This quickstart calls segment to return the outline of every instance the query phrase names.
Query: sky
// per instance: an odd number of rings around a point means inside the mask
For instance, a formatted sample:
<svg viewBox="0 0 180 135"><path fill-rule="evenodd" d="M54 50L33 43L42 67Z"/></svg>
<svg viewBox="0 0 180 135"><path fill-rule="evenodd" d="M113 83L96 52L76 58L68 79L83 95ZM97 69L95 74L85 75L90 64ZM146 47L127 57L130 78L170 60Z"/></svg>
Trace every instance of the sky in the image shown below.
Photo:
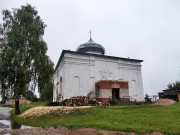
<svg viewBox="0 0 180 135"><path fill-rule="evenodd" d="M92 38L95 42L100 44L107 50L105 55L144 60L142 63L142 76L143 80L144 94L155 95L159 92L167 87L167 84L180 80L180 6L180 0L52 0L54 1L46 0L0 0L0 12L4 9L8 9L12 11L12 8L20 8L21 5L25 5L28 3L35 7L38 11L38 15L40 16L47 26L43 38L48 46L48 50L47 54L56 65L62 51L63 50L68 50L75 51L78 46L88 41L89 39L89 31L92 30ZM2 14L0 14L0 23L2 23Z"/></svg>

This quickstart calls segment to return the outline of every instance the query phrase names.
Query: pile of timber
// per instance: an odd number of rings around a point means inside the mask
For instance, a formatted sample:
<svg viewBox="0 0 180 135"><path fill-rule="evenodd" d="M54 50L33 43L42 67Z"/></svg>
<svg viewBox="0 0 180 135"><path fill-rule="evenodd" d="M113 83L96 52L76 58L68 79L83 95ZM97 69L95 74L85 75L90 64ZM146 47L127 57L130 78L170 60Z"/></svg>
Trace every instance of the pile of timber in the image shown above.
<svg viewBox="0 0 180 135"><path fill-rule="evenodd" d="M97 99L87 97L85 96L78 96L76 97L71 97L73 98L63 100L60 104L64 106L83 106L92 105L93 106L98 105L101 103L96 100Z"/></svg>

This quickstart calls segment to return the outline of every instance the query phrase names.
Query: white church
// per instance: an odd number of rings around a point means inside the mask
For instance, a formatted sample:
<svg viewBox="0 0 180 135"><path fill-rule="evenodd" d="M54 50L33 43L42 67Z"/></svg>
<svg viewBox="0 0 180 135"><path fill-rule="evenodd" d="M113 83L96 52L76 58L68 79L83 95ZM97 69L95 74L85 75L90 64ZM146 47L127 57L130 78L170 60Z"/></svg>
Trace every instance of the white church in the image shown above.
<svg viewBox="0 0 180 135"><path fill-rule="evenodd" d="M64 50L62 52L55 68L54 80L53 93L53 102L60 102L63 100L78 96L87 96L93 98L95 98L100 101L106 103L115 98L120 99L130 97L134 98L138 101L142 101L144 98L142 78L141 69L141 63L143 60L132 59L105 55L105 48L101 45L96 43L92 40L91 35L89 41L83 44L79 45L76 51Z"/></svg>

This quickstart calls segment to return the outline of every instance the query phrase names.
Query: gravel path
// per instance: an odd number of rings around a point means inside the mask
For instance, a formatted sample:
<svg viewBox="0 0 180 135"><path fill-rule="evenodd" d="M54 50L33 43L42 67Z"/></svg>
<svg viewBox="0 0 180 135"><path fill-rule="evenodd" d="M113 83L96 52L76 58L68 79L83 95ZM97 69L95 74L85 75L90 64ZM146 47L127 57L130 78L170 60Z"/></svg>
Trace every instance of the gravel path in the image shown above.
<svg viewBox="0 0 180 135"><path fill-rule="evenodd" d="M6 123L9 123L5 121L8 121L9 117L10 117L10 113L8 112L12 109L8 107L0 107L0 130L6 129L10 127L11 126ZM5 122L6 124L3 123Z"/></svg>
<svg viewBox="0 0 180 135"><path fill-rule="evenodd" d="M0 107L0 120L2 120L9 119L10 115L9 111L12 109L8 107Z"/></svg>
<svg viewBox="0 0 180 135"><path fill-rule="evenodd" d="M108 131L102 130L91 128L80 128L72 129L68 129L64 127L59 127L55 128L53 127L50 127L46 128L38 128L24 129L12 130L8 130L0 131L0 135L6 134L7 135L136 135L136 134L132 132L130 133L118 131ZM165 135L159 132L154 132L152 133L147 133L143 135Z"/></svg>

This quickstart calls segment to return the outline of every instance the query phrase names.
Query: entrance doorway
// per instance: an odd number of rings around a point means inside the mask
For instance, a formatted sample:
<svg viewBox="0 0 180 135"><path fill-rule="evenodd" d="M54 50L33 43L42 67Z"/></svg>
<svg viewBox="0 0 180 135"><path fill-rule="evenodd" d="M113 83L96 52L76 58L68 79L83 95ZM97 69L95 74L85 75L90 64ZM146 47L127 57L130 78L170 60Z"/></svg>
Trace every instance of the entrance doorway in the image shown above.
<svg viewBox="0 0 180 135"><path fill-rule="evenodd" d="M119 99L120 95L119 97L119 88L113 88L112 91L112 99Z"/></svg>

